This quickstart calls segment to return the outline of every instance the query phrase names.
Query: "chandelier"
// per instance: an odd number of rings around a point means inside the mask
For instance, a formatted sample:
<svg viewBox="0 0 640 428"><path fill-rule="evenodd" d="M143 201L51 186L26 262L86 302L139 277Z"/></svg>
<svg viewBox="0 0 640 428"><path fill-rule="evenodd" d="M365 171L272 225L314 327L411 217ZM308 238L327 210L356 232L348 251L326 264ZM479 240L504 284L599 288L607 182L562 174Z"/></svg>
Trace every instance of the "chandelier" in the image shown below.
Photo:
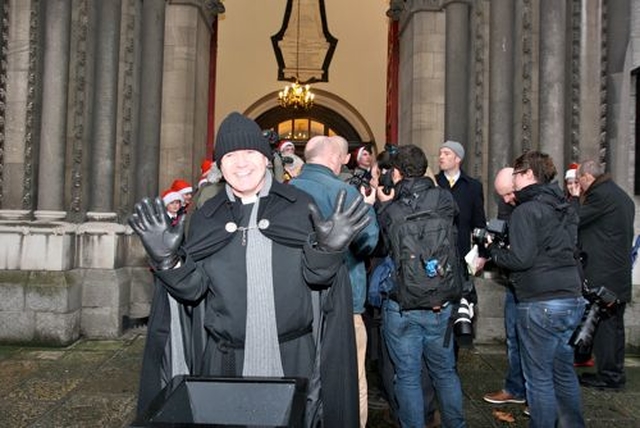
<svg viewBox="0 0 640 428"><path fill-rule="evenodd" d="M303 86L296 81L290 85L286 85L284 89L278 93L278 100L281 107L286 108L306 110L310 109L313 105L315 94L314 95L309 84Z"/></svg>
<svg viewBox="0 0 640 428"><path fill-rule="evenodd" d="M308 84L301 85L299 81L299 71L300 49L299 43L300 41L300 0L297 1L297 20L296 43L296 77L294 82L290 85L286 85L283 90L278 93L278 102L281 107L297 110L309 110L313 105L315 96L311 90L311 86Z"/></svg>

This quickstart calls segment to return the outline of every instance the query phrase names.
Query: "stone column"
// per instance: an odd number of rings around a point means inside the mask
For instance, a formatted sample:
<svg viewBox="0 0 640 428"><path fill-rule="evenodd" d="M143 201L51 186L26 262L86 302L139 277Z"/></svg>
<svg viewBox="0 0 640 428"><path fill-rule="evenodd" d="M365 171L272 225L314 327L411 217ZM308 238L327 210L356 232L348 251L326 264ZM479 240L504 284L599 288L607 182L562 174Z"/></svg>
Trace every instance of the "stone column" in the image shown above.
<svg viewBox="0 0 640 428"><path fill-rule="evenodd" d="M399 75L398 79L399 97L399 106L398 139L400 144L413 143L423 148L427 155L430 165L437 165L438 148L442 144L444 135L445 83L445 15L439 5L427 0L415 0L407 2L399 23Z"/></svg>
<svg viewBox="0 0 640 428"><path fill-rule="evenodd" d="M93 97L93 109L91 133L92 159L90 195L90 210L87 214L89 219L112 220L116 218L114 210L114 182L118 88L119 45L121 6L121 0L97 1L96 8L97 15L96 26L96 56L95 77Z"/></svg>
<svg viewBox="0 0 640 428"><path fill-rule="evenodd" d="M540 150L549 154L559 170L563 170L564 165L565 129L565 120L566 62L567 58L566 43L566 25L567 21L565 0L540 0L540 47L539 52L540 74Z"/></svg>
<svg viewBox="0 0 640 428"><path fill-rule="evenodd" d="M514 0L495 0L491 3L490 30L490 63L489 116L489 156L487 194L493 194L493 178L501 168L511 164L513 160L513 130L514 50ZM495 204L488 204L488 210L493 216L497 213Z"/></svg>
<svg viewBox="0 0 640 428"><path fill-rule="evenodd" d="M445 138L460 142L463 146L468 147L468 117L469 103L468 90L470 57L469 44L469 4L464 1L453 1L445 4L446 18L446 37L445 90Z"/></svg>
<svg viewBox="0 0 640 428"><path fill-rule="evenodd" d="M139 128L137 141L135 199L139 200L143 197L153 197L158 195L158 183L161 115L162 109L163 62L164 54L165 6L165 0L145 0L142 4L142 44L141 63Z"/></svg>
<svg viewBox="0 0 640 428"><path fill-rule="evenodd" d="M611 172L614 179L625 189L633 189L632 182L629 178L630 164L628 157L632 148L629 144L630 139L629 112L634 110L630 103L630 71L628 61L631 27L631 7L630 0L609 0L607 4L606 29L606 113L606 149L604 159L607 164L607 170Z"/></svg>
<svg viewBox="0 0 640 428"><path fill-rule="evenodd" d="M66 124L68 89L70 32L71 16L71 0L49 0L44 3L44 50L43 93L43 104L39 158L38 193L37 209L34 214L37 219L46 219L59 220L64 218L66 214L64 210L65 182L65 160Z"/></svg>

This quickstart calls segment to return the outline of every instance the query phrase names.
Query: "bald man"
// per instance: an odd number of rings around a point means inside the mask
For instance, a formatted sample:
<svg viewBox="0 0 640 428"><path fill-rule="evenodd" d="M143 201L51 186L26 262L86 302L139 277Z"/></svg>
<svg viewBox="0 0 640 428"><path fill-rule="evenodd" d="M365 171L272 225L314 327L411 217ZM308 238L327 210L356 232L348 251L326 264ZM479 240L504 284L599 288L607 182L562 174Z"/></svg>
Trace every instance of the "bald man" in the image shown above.
<svg viewBox="0 0 640 428"><path fill-rule="evenodd" d="M487 402L494 404L501 404L510 403L523 404L526 400L526 394L522 369L520 361L520 354L516 324L517 315L516 302L513 286L508 283L508 272L507 271L504 280L506 292L505 296L504 313L505 332L507 348L508 368L503 389L499 391L484 395L483 399ZM507 167L499 171L494 181L494 188L496 193L500 198L498 205L498 218L508 221L516 203L513 180L513 168Z"/></svg>
<svg viewBox="0 0 640 428"><path fill-rule="evenodd" d="M312 197L323 214L333 212L336 198L341 189L345 189L347 193L347 203L362 196L369 205L368 216L371 222L354 240L347 255L347 265L352 286L354 323L356 338L359 392L360 420L360 427L365 428L368 415L367 387L365 365L365 358L367 343L367 335L362 316L366 297L366 286L367 282L364 258L373 252L378 242L379 229L375 213L372 206L375 201L375 192L370 192L368 197L362 188L360 194L355 187L341 180L338 176L343 166L349 161L348 144L344 138L337 136L331 137L317 136L310 139L305 146L305 163L299 176L291 180L290 184L306 192Z"/></svg>

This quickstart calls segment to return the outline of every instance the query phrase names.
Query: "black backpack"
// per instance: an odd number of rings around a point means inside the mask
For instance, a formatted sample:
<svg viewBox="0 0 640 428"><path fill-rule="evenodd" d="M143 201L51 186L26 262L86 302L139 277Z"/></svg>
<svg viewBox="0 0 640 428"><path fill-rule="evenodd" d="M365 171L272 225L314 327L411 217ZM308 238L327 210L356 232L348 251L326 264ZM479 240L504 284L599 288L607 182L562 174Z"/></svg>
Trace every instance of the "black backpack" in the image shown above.
<svg viewBox="0 0 640 428"><path fill-rule="evenodd" d="M453 217L446 217L437 212L441 188L432 188L423 193L414 193L409 196L399 198L389 212L391 220L388 235L391 255L396 265L396 281L395 299L402 310L421 309L428 309L440 306L447 302L457 302L461 296L462 286L460 264L457 248L457 231Z"/></svg>

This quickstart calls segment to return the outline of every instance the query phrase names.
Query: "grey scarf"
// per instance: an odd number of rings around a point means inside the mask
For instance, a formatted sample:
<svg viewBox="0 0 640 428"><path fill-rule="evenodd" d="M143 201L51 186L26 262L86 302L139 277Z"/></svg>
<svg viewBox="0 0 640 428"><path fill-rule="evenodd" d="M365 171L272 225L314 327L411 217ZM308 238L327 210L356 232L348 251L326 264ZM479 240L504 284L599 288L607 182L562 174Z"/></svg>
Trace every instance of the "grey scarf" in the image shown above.
<svg viewBox="0 0 640 428"><path fill-rule="evenodd" d="M243 371L242 376L255 376L280 377L284 376L281 359L277 328L272 267L272 241L263 235L258 229L268 227L268 220L257 221L260 199L267 196L271 187L272 179L271 173L267 171L265 184L259 193L252 209L247 227L236 229L243 233L242 244L246 246L247 303ZM235 201L235 197L228 183L225 190L230 201Z"/></svg>

